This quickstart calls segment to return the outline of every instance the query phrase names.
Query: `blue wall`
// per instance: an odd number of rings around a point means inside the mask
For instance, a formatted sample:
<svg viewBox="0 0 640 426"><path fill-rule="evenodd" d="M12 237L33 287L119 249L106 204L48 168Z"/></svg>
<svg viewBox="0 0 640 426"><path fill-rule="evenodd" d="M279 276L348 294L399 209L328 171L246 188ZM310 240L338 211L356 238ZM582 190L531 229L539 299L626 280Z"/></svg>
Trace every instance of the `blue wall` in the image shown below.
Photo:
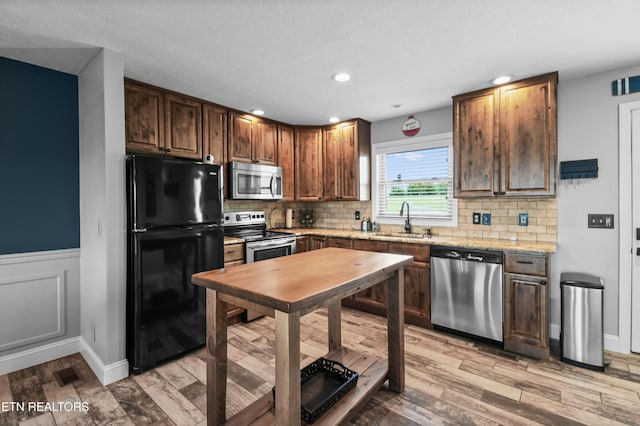
<svg viewBox="0 0 640 426"><path fill-rule="evenodd" d="M78 248L80 243L79 198L79 141L78 80L76 76L0 57L0 254L17 253L70 248Z"/></svg>

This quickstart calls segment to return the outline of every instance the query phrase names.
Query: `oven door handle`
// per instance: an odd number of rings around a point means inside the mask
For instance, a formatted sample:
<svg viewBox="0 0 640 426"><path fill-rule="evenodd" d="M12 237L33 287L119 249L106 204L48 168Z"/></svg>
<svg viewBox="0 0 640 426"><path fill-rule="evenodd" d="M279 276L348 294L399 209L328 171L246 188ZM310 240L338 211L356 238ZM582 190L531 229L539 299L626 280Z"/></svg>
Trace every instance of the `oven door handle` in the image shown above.
<svg viewBox="0 0 640 426"><path fill-rule="evenodd" d="M292 239L288 239L278 240L276 242L272 240L262 241L255 241L247 244L247 249L263 248L265 247L276 248L293 244L295 242L295 238L290 238Z"/></svg>

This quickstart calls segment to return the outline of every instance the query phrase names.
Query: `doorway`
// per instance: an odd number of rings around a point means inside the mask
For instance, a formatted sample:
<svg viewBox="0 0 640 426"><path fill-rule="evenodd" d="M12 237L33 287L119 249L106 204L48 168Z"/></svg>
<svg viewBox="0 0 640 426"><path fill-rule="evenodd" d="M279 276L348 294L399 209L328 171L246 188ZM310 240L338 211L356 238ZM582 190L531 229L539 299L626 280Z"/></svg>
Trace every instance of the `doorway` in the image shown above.
<svg viewBox="0 0 640 426"><path fill-rule="evenodd" d="M619 214L620 218L619 235L620 246L619 260L619 352L640 352L640 176L640 101L619 104Z"/></svg>

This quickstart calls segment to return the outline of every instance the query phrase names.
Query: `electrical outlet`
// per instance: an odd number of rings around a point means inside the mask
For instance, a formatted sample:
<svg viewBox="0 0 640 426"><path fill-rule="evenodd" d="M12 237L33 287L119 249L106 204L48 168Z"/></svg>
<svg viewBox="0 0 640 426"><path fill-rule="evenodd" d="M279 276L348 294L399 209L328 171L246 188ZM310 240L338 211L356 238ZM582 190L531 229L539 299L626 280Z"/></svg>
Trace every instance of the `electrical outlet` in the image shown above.
<svg viewBox="0 0 640 426"><path fill-rule="evenodd" d="M489 213L483 213L482 216L482 224L485 225L491 225L491 214Z"/></svg>
<svg viewBox="0 0 640 426"><path fill-rule="evenodd" d="M355 211L355 220L360 220L360 211Z"/></svg>
<svg viewBox="0 0 640 426"><path fill-rule="evenodd" d="M599 228L614 229L614 214L588 214L588 228Z"/></svg>
<svg viewBox="0 0 640 426"><path fill-rule="evenodd" d="M518 224L521 226L528 226L528 214L526 213L520 213L519 216Z"/></svg>
<svg viewBox="0 0 640 426"><path fill-rule="evenodd" d="M472 215L473 220L473 224L481 224L481 213L475 212Z"/></svg>

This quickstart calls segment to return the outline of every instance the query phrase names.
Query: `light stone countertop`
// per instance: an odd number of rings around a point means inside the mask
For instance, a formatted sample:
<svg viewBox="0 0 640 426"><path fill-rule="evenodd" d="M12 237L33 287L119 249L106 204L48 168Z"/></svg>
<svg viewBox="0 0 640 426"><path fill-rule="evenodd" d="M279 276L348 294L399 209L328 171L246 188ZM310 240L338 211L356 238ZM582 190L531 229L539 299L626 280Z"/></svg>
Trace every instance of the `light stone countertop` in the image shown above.
<svg viewBox="0 0 640 426"><path fill-rule="evenodd" d="M225 236L224 239L224 245L242 244L246 241L245 240L241 238Z"/></svg>
<svg viewBox="0 0 640 426"><path fill-rule="evenodd" d="M323 228L293 228L289 229L276 229L276 231L292 233L298 236L309 235L326 236L347 238L397 242L430 245L438 245L498 250L514 252L522 252L543 253L547 254L555 252L558 244L551 242L511 241L512 240L453 237L445 237L435 236L431 238L424 238L420 235L414 233L415 238L409 238L398 233L372 232L364 232L356 230L343 230Z"/></svg>

